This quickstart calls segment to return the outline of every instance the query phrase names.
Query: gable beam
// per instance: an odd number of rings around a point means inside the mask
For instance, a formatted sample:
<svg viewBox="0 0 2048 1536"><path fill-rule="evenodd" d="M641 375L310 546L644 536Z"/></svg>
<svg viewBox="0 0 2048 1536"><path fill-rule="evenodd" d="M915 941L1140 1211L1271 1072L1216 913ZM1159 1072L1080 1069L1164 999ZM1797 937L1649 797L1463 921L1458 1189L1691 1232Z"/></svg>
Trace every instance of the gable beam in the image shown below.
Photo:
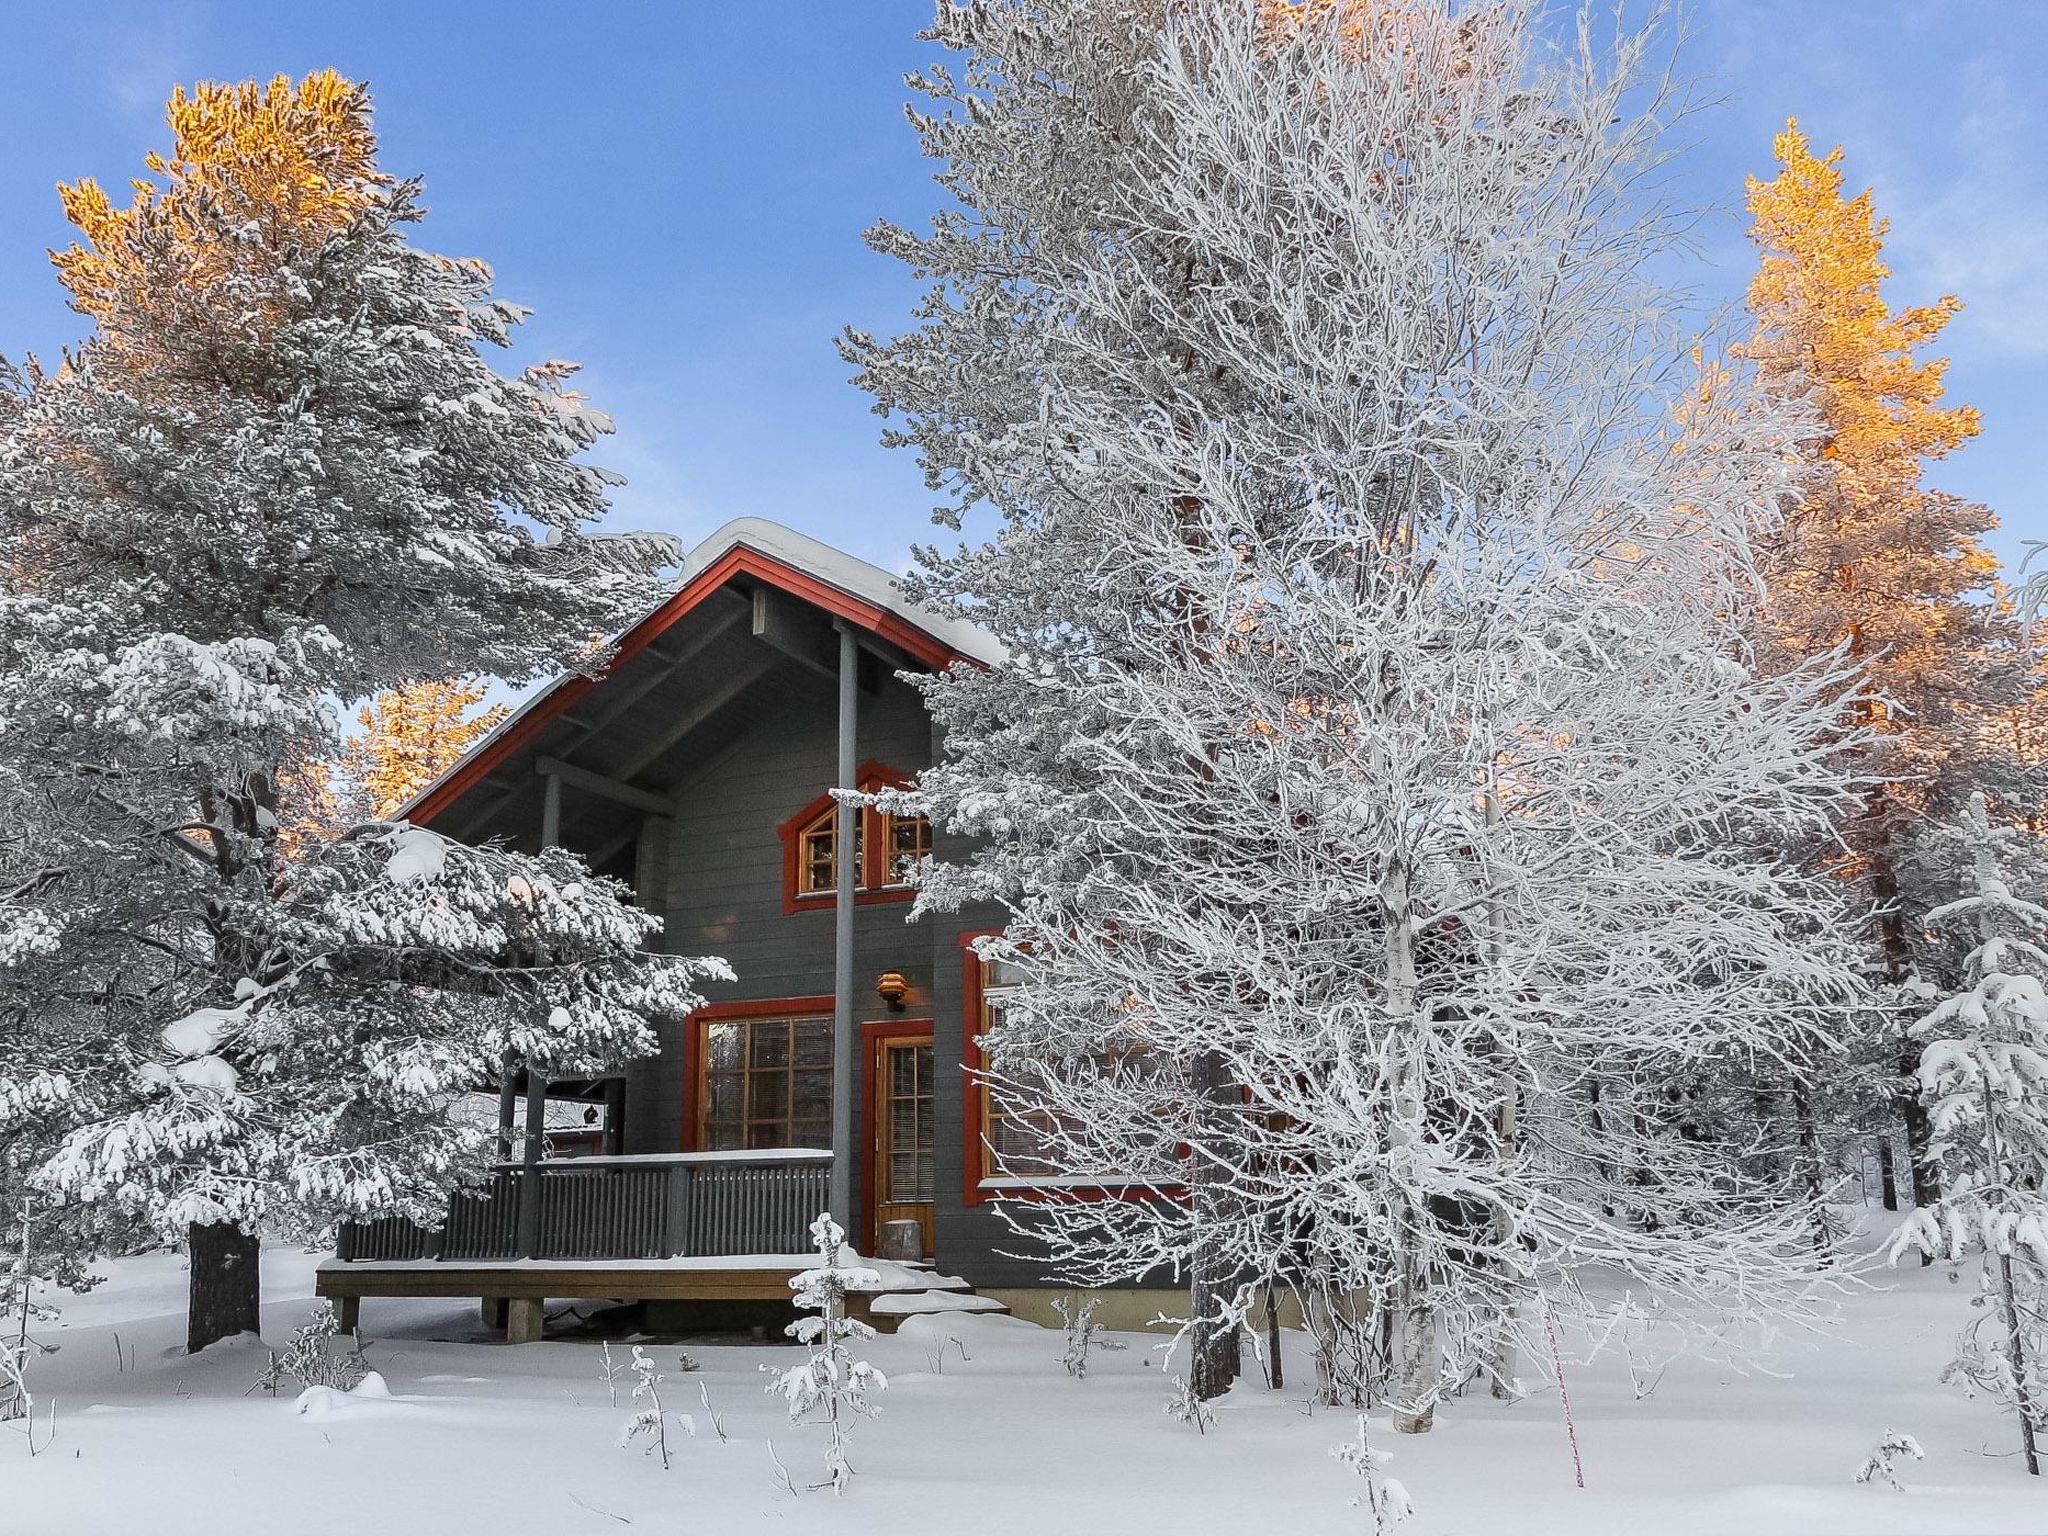
<svg viewBox="0 0 2048 1536"><path fill-rule="evenodd" d="M600 710L585 711L581 709L562 715L562 720L578 729L579 734L561 747L556 755L572 755L623 717L641 698L695 658L751 611L745 596L732 588L723 586L706 602L717 601L721 610L710 616L707 625L696 635L671 650L655 645L648 646L648 654L661 663L608 698L600 690L585 696L592 704L608 706Z"/></svg>
<svg viewBox="0 0 2048 1536"><path fill-rule="evenodd" d="M570 764L548 755L536 759L535 770L541 776L654 815L667 816L674 814L674 802L668 797L647 791L612 777Z"/></svg>
<svg viewBox="0 0 2048 1536"><path fill-rule="evenodd" d="M757 658L733 672L723 684L680 715L664 730L618 768L621 777L631 778L644 770L726 705L755 684L778 664L778 655ZM672 814L671 806L660 814Z"/></svg>
<svg viewBox="0 0 2048 1536"><path fill-rule="evenodd" d="M837 679L836 651L830 631L809 618L806 607L765 584L754 587L752 598L752 633L757 639L820 676Z"/></svg>

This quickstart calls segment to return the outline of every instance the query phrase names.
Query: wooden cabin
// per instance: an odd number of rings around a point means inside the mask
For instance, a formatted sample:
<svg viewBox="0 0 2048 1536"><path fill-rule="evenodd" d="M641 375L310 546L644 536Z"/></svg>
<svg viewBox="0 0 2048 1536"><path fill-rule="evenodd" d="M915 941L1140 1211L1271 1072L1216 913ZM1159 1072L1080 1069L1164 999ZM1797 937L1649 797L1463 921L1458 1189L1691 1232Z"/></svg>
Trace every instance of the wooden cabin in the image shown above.
<svg viewBox="0 0 2048 1536"><path fill-rule="evenodd" d="M917 690L899 674L999 660L998 643L972 626L911 608L886 572L771 522L744 518L722 527L688 556L678 592L626 634L601 678L566 677L532 698L409 806L410 818L461 840L568 846L664 917L664 948L725 957L739 979L709 987L706 1007L660 1026L661 1050L606 1082L543 1084L509 1072L500 1092L512 1151L483 1196L462 1197L439 1232L391 1220L349 1228L317 1283L351 1318L364 1295L474 1295L519 1338L539 1337L543 1298L604 1297L689 1306L788 1298L787 1277L804 1263L806 1225L823 1208L840 1215L858 1249L927 1263L932 1284L873 1302L876 1312L1003 1306L1048 1319L1049 1282L989 1204L1020 1182L992 1176L985 1148L1009 1134L970 1072L974 1040L1002 991L967 945L996 922L990 911L909 920L909 870L935 846L924 821L848 810L856 856L848 869L835 786L900 783L936 758L935 731ZM545 1098L588 1102L596 1155L543 1156Z"/></svg>

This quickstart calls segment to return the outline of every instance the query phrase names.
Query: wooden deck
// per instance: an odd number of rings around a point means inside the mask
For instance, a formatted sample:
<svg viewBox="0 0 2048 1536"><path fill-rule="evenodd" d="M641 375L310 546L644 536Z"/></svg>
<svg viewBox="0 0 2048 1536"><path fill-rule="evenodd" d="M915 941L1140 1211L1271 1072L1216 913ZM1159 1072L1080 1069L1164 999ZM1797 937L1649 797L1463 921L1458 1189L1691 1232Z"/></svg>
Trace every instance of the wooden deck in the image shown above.
<svg viewBox="0 0 2048 1536"><path fill-rule="evenodd" d="M316 1274L316 1295L335 1301L344 1327L355 1327L364 1297L476 1297L488 1321L504 1317L508 1336L521 1343L541 1337L541 1304L549 1298L598 1298L629 1301L791 1302L790 1277L812 1263L807 1229L827 1202L831 1154L802 1148L744 1152L572 1158L498 1166L481 1189L455 1197L441 1226L428 1228L396 1216L343 1227L335 1255Z"/></svg>
<svg viewBox="0 0 2048 1536"><path fill-rule="evenodd" d="M736 1258L729 1265L532 1261L504 1263L329 1261L316 1272L316 1294L322 1298L401 1297L466 1297L503 1299L596 1298L619 1300L790 1300L790 1278L815 1260L796 1255L760 1259Z"/></svg>

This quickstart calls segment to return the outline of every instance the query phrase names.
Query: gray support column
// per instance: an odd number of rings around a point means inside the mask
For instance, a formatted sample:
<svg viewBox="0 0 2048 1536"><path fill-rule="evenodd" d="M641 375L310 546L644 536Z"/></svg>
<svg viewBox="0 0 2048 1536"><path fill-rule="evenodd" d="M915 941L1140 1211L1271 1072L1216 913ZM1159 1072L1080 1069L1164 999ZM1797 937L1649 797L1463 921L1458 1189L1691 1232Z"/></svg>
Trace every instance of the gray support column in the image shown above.
<svg viewBox="0 0 2048 1536"><path fill-rule="evenodd" d="M624 1116L626 1096L626 1082L622 1076L605 1079L603 1086L604 1131L602 1147L605 1155L616 1156L624 1153Z"/></svg>
<svg viewBox="0 0 2048 1536"><path fill-rule="evenodd" d="M858 1037L853 1017L853 967L858 809L843 802L839 805L836 836L837 870L834 941L834 1067L832 1091L832 1161L829 1194L830 1211L847 1232L849 1242L858 1242L854 1218L854 1172L857 1162ZM852 789L857 779L858 681L858 647L852 629L839 623L837 787Z"/></svg>
<svg viewBox="0 0 2048 1536"><path fill-rule="evenodd" d="M529 1063L527 1074L527 1096L517 1230L519 1253L523 1258L539 1257L541 1182L540 1166L545 1132L546 1081Z"/></svg>
<svg viewBox="0 0 2048 1536"><path fill-rule="evenodd" d="M517 1226L517 1244L520 1255L529 1258L538 1257L540 1222L541 1176L539 1167L544 1147L546 1079L535 1070L534 1062L526 1062L526 1106ZM542 821L540 842L543 849L560 844L561 810L561 776L551 773L544 776Z"/></svg>
<svg viewBox="0 0 2048 1536"><path fill-rule="evenodd" d="M515 1083L518 1069L517 1055L508 1049L501 1057L499 1094L497 1156L501 1162L510 1162L515 1155L514 1130L517 1096Z"/></svg>
<svg viewBox="0 0 2048 1536"><path fill-rule="evenodd" d="M541 847L555 846L560 844L561 810L561 776L551 772L543 777L543 807L541 837Z"/></svg>

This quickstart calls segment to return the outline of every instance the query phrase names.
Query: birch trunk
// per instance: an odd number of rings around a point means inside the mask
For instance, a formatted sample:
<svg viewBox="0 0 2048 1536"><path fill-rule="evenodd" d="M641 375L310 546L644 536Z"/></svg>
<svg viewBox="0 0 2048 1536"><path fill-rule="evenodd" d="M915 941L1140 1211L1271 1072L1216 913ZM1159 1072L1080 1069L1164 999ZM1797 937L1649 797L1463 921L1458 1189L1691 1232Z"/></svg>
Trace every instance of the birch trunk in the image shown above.
<svg viewBox="0 0 2048 1536"><path fill-rule="evenodd" d="M1428 1301L1429 1276L1412 1256L1404 1263L1393 1365L1393 1426L1399 1433L1424 1433L1430 1430L1439 1383L1438 1321L1434 1305ZM1409 877L1406 866L1396 857L1381 884L1386 927L1389 1016L1396 1024L1420 1032L1424 1022L1419 1015L1420 979L1415 946ZM1421 1042L1412 1038L1402 1043L1403 1054L1390 1142L1396 1149L1418 1147L1426 1135L1427 1107L1424 1099ZM1418 1209L1427 1198L1426 1192L1409 1192Z"/></svg>

